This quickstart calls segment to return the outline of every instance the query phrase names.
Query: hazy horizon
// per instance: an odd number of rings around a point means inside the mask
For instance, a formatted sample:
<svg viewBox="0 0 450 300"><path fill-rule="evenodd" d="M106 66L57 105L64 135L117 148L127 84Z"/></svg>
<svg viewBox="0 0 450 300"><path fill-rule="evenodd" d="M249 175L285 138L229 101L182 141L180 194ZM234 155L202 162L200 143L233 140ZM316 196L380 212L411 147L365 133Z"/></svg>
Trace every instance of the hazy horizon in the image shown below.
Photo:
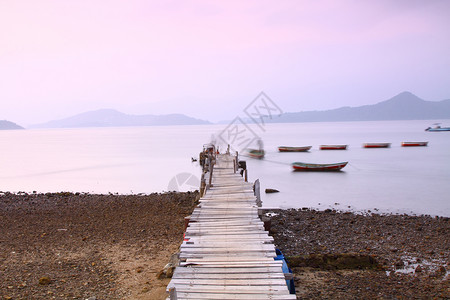
<svg viewBox="0 0 450 300"><path fill-rule="evenodd" d="M361 2L348 0L340 1L286 1L275 3L269 1L223 2L195 1L104 1L88 2L68 0L63 2L18 0L0 2L0 118L25 126L64 118L88 111L109 108L128 114L160 114L179 113L213 122L235 118L262 90L285 112L324 110L347 106L371 105L389 99L402 92L408 91L427 101L438 101L450 98L450 57L447 53L450 45L450 1L381 1Z"/></svg>

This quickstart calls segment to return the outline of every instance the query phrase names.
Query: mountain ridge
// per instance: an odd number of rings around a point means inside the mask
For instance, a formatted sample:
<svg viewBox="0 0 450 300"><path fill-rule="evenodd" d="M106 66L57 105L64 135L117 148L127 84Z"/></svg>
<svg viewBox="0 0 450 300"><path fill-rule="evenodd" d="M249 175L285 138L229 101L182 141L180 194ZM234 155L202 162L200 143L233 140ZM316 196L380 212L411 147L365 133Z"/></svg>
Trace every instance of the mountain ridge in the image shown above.
<svg viewBox="0 0 450 300"><path fill-rule="evenodd" d="M14 130L23 129L25 128L13 122L5 120L0 120L0 130Z"/></svg>
<svg viewBox="0 0 450 300"><path fill-rule="evenodd" d="M345 121L371 121L394 120L415 120L438 119L450 119L450 99L439 101L426 101L409 92L403 92L387 100L371 105L366 105L355 107L349 107L347 106L329 110L319 111L290 112L284 113L280 116L266 121L269 123L286 123L309 122L322 122Z"/></svg>
<svg viewBox="0 0 450 300"><path fill-rule="evenodd" d="M211 124L208 121L197 119L181 114L153 115L131 115L120 112L114 109L99 109L78 114L67 118L51 121L44 123L31 125L30 128L67 128L90 127L116 127L139 126L157 126L180 125L192 125Z"/></svg>

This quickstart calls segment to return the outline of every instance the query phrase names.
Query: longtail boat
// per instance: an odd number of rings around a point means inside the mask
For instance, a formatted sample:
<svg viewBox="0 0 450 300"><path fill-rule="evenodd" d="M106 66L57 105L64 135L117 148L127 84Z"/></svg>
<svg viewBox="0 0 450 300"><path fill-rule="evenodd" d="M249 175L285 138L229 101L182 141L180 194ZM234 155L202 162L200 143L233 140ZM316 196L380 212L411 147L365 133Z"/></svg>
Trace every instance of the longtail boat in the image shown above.
<svg viewBox="0 0 450 300"><path fill-rule="evenodd" d="M403 147L412 147L423 146L427 146L428 144L428 142L402 142L401 145Z"/></svg>
<svg viewBox="0 0 450 300"><path fill-rule="evenodd" d="M348 162L344 162L329 164L316 164L312 163L294 162L293 165L292 165L295 171L338 171L345 167L346 166Z"/></svg>
<svg viewBox="0 0 450 300"><path fill-rule="evenodd" d="M279 152L305 152L309 151L312 147L312 146L292 147L286 146L279 146L278 148Z"/></svg>
<svg viewBox="0 0 450 300"><path fill-rule="evenodd" d="M389 143L366 143L362 145L364 146L362 147L367 148L389 148L391 144Z"/></svg>
<svg viewBox="0 0 450 300"><path fill-rule="evenodd" d="M248 155L251 157L261 159L263 158L265 154L264 150L252 149L247 149Z"/></svg>
<svg viewBox="0 0 450 300"><path fill-rule="evenodd" d="M347 145L320 145L320 150L345 150L347 149Z"/></svg>

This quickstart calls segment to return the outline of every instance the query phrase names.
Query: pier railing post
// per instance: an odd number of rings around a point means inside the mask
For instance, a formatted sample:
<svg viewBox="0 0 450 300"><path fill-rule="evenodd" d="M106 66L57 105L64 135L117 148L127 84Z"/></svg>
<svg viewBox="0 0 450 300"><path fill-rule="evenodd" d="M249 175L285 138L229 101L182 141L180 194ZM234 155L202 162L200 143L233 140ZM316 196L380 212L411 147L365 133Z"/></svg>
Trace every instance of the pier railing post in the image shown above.
<svg viewBox="0 0 450 300"><path fill-rule="evenodd" d="M259 179L257 179L254 184L254 194L256 198L256 203L259 208L260 206L261 208L262 204L260 193L260 183Z"/></svg>
<svg viewBox="0 0 450 300"><path fill-rule="evenodd" d="M173 287L169 289L169 299L173 300L177 300L177 294L176 289L177 288Z"/></svg>
<svg viewBox="0 0 450 300"><path fill-rule="evenodd" d="M200 192L200 197L203 197L205 192L206 185L205 178L205 173L202 173L201 179Z"/></svg>
<svg viewBox="0 0 450 300"><path fill-rule="evenodd" d="M244 176L245 182L249 182L248 181L247 169L245 169L244 172Z"/></svg>
<svg viewBox="0 0 450 300"><path fill-rule="evenodd" d="M210 175L209 178L209 187L213 186L212 185L212 181L213 169L213 163L212 156L211 156L209 168Z"/></svg>

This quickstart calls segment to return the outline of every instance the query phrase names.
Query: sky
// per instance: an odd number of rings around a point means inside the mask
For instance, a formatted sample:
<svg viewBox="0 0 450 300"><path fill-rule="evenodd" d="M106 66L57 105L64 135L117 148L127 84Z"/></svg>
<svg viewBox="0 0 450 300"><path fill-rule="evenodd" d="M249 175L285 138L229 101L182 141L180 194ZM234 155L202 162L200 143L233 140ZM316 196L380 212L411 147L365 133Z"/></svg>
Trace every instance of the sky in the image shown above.
<svg viewBox="0 0 450 300"><path fill-rule="evenodd" d="M221 1L77 0L0 0L0 120L6 119L24 126L67 117L91 110L110 108L129 114L156 114L179 113L211 121L229 120L241 115L244 108L263 91L284 112L333 109L344 106L356 106L379 103L405 91L410 91L424 100L435 101L450 99L450 1L428 0L341 0Z"/></svg>

